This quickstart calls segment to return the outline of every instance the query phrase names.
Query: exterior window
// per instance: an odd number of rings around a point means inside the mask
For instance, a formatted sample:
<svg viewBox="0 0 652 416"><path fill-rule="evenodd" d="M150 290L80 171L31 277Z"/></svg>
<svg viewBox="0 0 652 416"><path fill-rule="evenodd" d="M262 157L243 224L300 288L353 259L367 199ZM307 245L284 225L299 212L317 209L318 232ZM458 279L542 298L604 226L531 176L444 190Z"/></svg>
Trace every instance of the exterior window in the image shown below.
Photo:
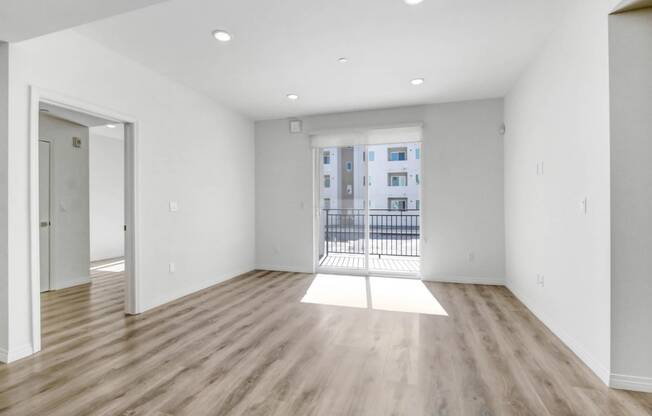
<svg viewBox="0 0 652 416"><path fill-rule="evenodd" d="M370 162L375 160L375 152L373 151L369 151L368 159Z"/></svg>
<svg viewBox="0 0 652 416"><path fill-rule="evenodd" d="M407 186L407 173L388 173L388 186L393 187L402 187Z"/></svg>
<svg viewBox="0 0 652 416"><path fill-rule="evenodd" d="M420 210L420 200L416 200L415 203L415 208L418 210Z"/></svg>
<svg viewBox="0 0 652 416"><path fill-rule="evenodd" d="M323 155L323 164L325 165L329 165L331 161L331 157L330 152L324 152Z"/></svg>
<svg viewBox="0 0 652 416"><path fill-rule="evenodd" d="M346 170L347 172L351 172L352 170L352 163L351 161L347 161L346 164Z"/></svg>
<svg viewBox="0 0 652 416"><path fill-rule="evenodd" d="M330 188L331 184L331 176L329 175L325 175L324 178L324 187L326 188Z"/></svg>
<svg viewBox="0 0 652 416"><path fill-rule="evenodd" d="M331 199L329 198L325 198L323 202L324 209L330 209L331 207Z"/></svg>
<svg viewBox="0 0 652 416"><path fill-rule="evenodd" d="M415 180L417 185L420 184L420 178L419 174L415 174Z"/></svg>
<svg viewBox="0 0 652 416"><path fill-rule="evenodd" d="M407 160L407 148L403 147L404 148L388 148L388 160L391 161L403 161Z"/></svg>
<svg viewBox="0 0 652 416"><path fill-rule="evenodd" d="M407 198L388 198L388 209L391 210L406 210L407 208Z"/></svg>
<svg viewBox="0 0 652 416"><path fill-rule="evenodd" d="M420 148L416 148L418 149L415 149L415 159L418 160L420 159Z"/></svg>

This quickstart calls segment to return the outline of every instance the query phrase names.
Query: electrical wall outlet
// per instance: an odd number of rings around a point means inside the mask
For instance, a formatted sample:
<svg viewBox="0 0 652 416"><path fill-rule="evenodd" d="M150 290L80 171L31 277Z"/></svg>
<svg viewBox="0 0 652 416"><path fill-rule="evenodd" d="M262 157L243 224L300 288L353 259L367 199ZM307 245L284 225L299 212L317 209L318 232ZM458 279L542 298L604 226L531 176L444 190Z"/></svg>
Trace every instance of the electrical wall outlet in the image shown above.
<svg viewBox="0 0 652 416"><path fill-rule="evenodd" d="M171 273L175 273L176 269L176 266L174 262L170 262L169 265L169 272Z"/></svg>
<svg viewBox="0 0 652 416"><path fill-rule="evenodd" d="M540 274L537 274L537 285L541 287L544 287L545 285L545 276Z"/></svg>
<svg viewBox="0 0 652 416"><path fill-rule="evenodd" d="M171 200L170 202L169 200L169 211L172 212L177 212L178 210L178 202L176 201Z"/></svg>

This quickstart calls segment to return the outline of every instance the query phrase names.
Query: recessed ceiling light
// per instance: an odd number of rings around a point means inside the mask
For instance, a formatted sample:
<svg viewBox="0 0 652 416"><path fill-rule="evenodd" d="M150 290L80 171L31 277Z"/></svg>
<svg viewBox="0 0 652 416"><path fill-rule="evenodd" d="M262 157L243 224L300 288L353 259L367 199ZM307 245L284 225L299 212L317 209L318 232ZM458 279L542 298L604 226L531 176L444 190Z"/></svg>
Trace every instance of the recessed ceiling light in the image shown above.
<svg viewBox="0 0 652 416"><path fill-rule="evenodd" d="M299 99L299 96L296 94L287 94L287 98L294 101Z"/></svg>
<svg viewBox="0 0 652 416"><path fill-rule="evenodd" d="M112 124L107 124L106 127L111 129L116 128L116 125Z"/></svg>
<svg viewBox="0 0 652 416"><path fill-rule="evenodd" d="M348 62L348 59L346 57L342 57L338 59L338 62L343 64Z"/></svg>
<svg viewBox="0 0 652 416"><path fill-rule="evenodd" d="M213 33L214 38L222 42L228 42L232 39L232 35L228 32L224 30L214 30Z"/></svg>
<svg viewBox="0 0 652 416"><path fill-rule="evenodd" d="M404 2L408 5L416 5L422 3L423 0L404 0Z"/></svg>
<svg viewBox="0 0 652 416"><path fill-rule="evenodd" d="M418 86L416 85L421 85L425 82L424 78L417 78L410 81L412 85Z"/></svg>

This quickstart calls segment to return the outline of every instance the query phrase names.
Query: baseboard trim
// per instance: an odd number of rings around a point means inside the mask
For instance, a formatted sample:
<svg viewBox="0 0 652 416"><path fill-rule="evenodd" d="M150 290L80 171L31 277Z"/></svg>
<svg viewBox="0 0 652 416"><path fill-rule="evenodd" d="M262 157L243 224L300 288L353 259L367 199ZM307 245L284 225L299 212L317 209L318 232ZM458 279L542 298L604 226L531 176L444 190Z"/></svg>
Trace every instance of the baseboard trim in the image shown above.
<svg viewBox="0 0 652 416"><path fill-rule="evenodd" d="M574 338L564 331L558 328L553 328L551 324L552 320L545 314L535 309L531 301L509 285L506 285L507 289L554 334L607 386L610 386L610 380L611 376L609 368L604 366L597 360L578 342Z"/></svg>
<svg viewBox="0 0 652 416"><path fill-rule="evenodd" d="M314 273L312 269L307 268L298 266L276 266L264 265L256 266L256 270L273 271L285 272L304 273L310 274Z"/></svg>
<svg viewBox="0 0 652 416"><path fill-rule="evenodd" d="M647 393L652 393L652 378L648 377L644 377L634 376L619 374L611 374L609 386L612 388L617 389L635 391Z"/></svg>
<svg viewBox="0 0 652 416"><path fill-rule="evenodd" d="M26 357L33 354L33 349L31 344L27 344L9 351L3 348L0 348L0 362L6 363L8 364Z"/></svg>
<svg viewBox="0 0 652 416"><path fill-rule="evenodd" d="M501 278L487 277L479 277L457 276L425 276L421 279L425 281L444 283L450 283L469 284L482 285L505 286L505 280Z"/></svg>

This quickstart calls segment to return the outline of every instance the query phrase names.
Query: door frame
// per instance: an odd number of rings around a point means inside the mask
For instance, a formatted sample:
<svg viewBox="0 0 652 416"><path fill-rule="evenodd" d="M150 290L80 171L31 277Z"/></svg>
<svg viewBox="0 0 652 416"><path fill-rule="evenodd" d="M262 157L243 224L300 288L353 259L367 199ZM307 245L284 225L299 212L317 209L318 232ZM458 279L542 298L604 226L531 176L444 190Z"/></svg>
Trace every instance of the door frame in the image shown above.
<svg viewBox="0 0 652 416"><path fill-rule="evenodd" d="M138 120L134 117L53 91L30 85L29 128L29 175L30 239L30 268L32 352L35 353L41 350L40 248L39 225L39 125L40 103L45 103L123 124L125 132L125 152L124 156L125 178L125 281L125 314L137 314L141 312L139 298L139 268L141 255L139 246L140 228L140 210L139 189L140 177Z"/></svg>
<svg viewBox="0 0 652 416"><path fill-rule="evenodd" d="M351 270L324 267L320 266L320 260L319 256L320 246L321 218L322 213L321 206L321 197L320 193L321 185L321 165L320 148L312 148L313 172L313 205L314 209L313 222L313 273L320 273L346 275L388 277L402 278L423 280L422 269L423 271L423 250L425 238L424 216L424 186L423 169L424 141L419 141L420 153L419 161L420 183L419 189L420 217L419 221L420 227L420 231L419 246L420 250L419 263L419 271L417 274L386 271L371 271L369 267L369 249L365 250L365 269L349 269ZM368 150L369 144L364 144L365 160L366 193L365 198L365 236L366 242L365 247L368 248L368 244L370 231L369 216L370 216L368 183L369 171Z"/></svg>
<svg viewBox="0 0 652 416"><path fill-rule="evenodd" d="M49 219L50 223L48 227L49 229L48 235L49 245L49 252L48 261L49 265L48 290L52 290L52 274L53 264L52 260L53 244L54 240L52 234L53 204L52 205L54 191L52 186L54 169L52 163L54 159L53 155L54 149L52 140L45 138L39 138L38 142L45 142L49 144L49 167L50 171L49 178L49 208L50 212ZM39 217L39 259L40 261L40 215ZM39 289L40 291L40 263L39 261ZM39 179L39 186L40 184L40 177ZM40 199L40 193L39 194L39 201ZM40 172L40 166L39 168L39 174ZM40 185L38 190L40 191Z"/></svg>

